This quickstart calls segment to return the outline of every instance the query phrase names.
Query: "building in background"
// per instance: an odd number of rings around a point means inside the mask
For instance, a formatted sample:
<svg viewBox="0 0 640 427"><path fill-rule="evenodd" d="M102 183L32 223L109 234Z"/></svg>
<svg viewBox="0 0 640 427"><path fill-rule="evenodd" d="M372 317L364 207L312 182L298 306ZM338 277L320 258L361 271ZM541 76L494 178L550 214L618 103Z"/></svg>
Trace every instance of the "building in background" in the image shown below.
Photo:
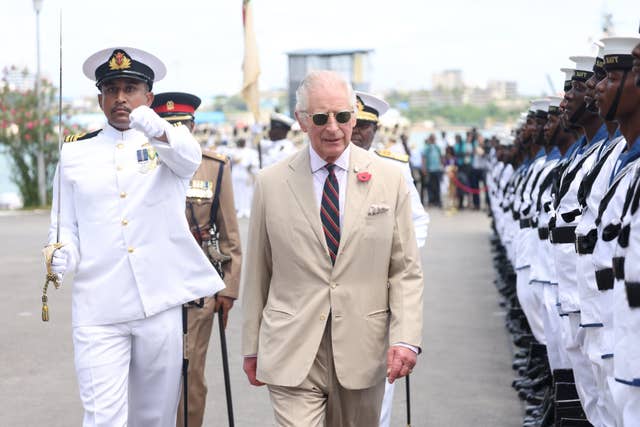
<svg viewBox="0 0 640 427"><path fill-rule="evenodd" d="M289 77L288 82L288 95L289 115L292 116L295 109L295 93L300 83L309 71L321 69L325 69L332 70L337 72L350 82L355 90L370 91L370 78L371 72L370 53L374 51L371 49L337 50L306 49L302 50L292 51L287 53L288 57Z"/></svg>

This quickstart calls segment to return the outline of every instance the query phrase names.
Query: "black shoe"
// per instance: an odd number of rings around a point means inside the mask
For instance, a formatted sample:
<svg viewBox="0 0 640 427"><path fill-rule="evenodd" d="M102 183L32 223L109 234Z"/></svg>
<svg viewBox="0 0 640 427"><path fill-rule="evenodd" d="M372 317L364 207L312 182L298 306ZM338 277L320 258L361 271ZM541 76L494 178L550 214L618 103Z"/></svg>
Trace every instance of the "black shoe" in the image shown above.
<svg viewBox="0 0 640 427"><path fill-rule="evenodd" d="M562 401L573 400L579 399L579 398L575 384L576 383L556 382L554 386L555 398L558 402Z"/></svg>
<svg viewBox="0 0 640 427"><path fill-rule="evenodd" d="M552 375L553 374L554 383L560 382L571 383L575 383L574 375L572 369L555 369L557 370L553 370Z"/></svg>
<svg viewBox="0 0 640 427"><path fill-rule="evenodd" d="M560 422L560 427L593 427L593 426L588 420L579 418L562 418Z"/></svg>

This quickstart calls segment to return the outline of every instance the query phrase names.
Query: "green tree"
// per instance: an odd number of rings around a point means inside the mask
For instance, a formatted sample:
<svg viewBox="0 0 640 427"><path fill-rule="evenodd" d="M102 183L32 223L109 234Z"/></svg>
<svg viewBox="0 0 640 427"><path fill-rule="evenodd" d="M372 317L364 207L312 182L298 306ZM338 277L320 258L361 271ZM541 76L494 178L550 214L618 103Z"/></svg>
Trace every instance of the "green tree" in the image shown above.
<svg viewBox="0 0 640 427"><path fill-rule="evenodd" d="M11 169L11 180L19 189L25 207L39 206L37 167L37 156L41 146L38 140L41 128L44 139L42 147L44 155L46 174L46 181L48 185L48 201L51 201L51 191L52 181L58 157L58 129L57 88L48 80L42 78L40 86L41 116L39 121L37 117L37 98L33 87L24 88L27 82L34 81L33 75L26 69L19 70L15 66L5 68L2 72L2 79L0 83L0 145L8 157ZM78 131L77 127L64 127L63 133L66 135L73 131Z"/></svg>

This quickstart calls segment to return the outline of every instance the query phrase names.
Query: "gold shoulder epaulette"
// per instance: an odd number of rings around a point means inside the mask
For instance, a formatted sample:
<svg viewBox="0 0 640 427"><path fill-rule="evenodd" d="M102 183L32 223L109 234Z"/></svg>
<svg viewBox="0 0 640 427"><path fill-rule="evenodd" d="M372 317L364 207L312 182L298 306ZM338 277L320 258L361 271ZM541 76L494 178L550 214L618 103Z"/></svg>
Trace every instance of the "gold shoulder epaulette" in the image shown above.
<svg viewBox="0 0 640 427"><path fill-rule="evenodd" d="M98 135L102 130L103 129L100 129L95 131L86 133L87 132L77 134L69 135L64 138L65 143L69 142L73 142L90 139Z"/></svg>
<svg viewBox="0 0 640 427"><path fill-rule="evenodd" d="M207 150L203 150L202 155L205 157L222 162L222 163L226 163L228 159L225 155L217 153L213 151Z"/></svg>
<svg viewBox="0 0 640 427"><path fill-rule="evenodd" d="M396 153L389 150L375 150L375 153L380 156L385 158L389 158L398 161L405 163L408 163L409 160L409 156L405 154Z"/></svg>

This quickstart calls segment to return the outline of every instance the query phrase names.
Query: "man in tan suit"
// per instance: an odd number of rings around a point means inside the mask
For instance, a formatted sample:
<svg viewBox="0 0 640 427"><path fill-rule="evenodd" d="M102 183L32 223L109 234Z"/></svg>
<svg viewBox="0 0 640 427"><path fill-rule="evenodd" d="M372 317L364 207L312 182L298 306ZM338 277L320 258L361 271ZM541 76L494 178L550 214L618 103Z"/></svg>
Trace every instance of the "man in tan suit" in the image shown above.
<svg viewBox="0 0 640 427"><path fill-rule="evenodd" d="M226 327L228 314L238 296L241 264L241 251L239 229L234 203L229 161L227 157L210 150L203 150L201 163L189 183L186 202L186 217L193 235L219 272L225 283L225 288L212 297L207 297L187 304L188 333L186 347L189 360L188 371L188 427L202 427L207 391L205 376L205 364L213 323L214 314L222 307L224 315L223 322ZM180 123L186 126L193 132L195 112L202 101L196 95L180 92L167 92L155 95L152 107L156 113L172 124ZM184 425L184 400L182 395L178 409L176 426L180 427ZM210 248L212 225L218 234L219 250L216 254L215 248ZM216 216L213 224L211 224L212 215Z"/></svg>
<svg viewBox="0 0 640 427"><path fill-rule="evenodd" d="M277 424L281 426L376 426L378 422L385 377L392 381L411 372L420 351L422 331L422 275L412 221L409 195L400 170L350 143L355 117L356 98L351 86L337 73L316 70L306 77L297 92L296 118L309 137L309 146L258 174L251 214L245 272L243 307L243 339L244 369L252 385L268 384Z"/></svg>

